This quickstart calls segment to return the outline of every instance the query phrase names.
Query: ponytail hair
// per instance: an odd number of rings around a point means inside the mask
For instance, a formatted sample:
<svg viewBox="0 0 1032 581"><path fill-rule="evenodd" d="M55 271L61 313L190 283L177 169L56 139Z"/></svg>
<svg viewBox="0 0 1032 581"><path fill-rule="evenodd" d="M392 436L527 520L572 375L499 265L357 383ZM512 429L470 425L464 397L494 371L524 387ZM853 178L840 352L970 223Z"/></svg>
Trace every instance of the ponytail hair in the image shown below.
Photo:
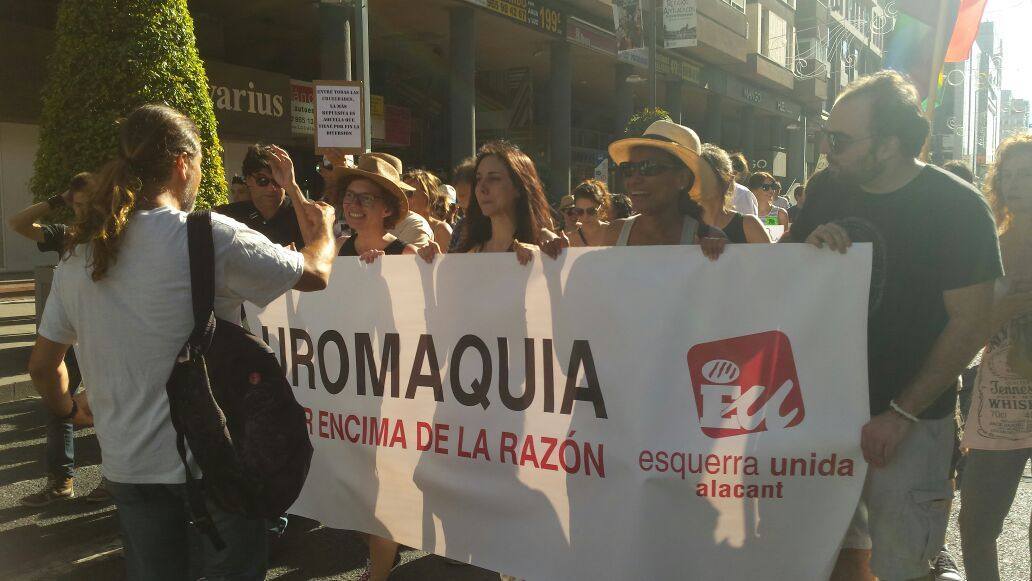
<svg viewBox="0 0 1032 581"><path fill-rule="evenodd" d="M122 238L132 213L140 201L148 200L160 192L161 188L168 180L177 158L184 154L192 157L202 154L197 127L189 118L168 106L151 104L139 107L120 123L118 155L103 166L96 174L80 216L71 225L65 251L72 252L80 244L89 245L89 266L93 282L102 280L116 261ZM184 207L191 207L196 192L188 192Z"/></svg>

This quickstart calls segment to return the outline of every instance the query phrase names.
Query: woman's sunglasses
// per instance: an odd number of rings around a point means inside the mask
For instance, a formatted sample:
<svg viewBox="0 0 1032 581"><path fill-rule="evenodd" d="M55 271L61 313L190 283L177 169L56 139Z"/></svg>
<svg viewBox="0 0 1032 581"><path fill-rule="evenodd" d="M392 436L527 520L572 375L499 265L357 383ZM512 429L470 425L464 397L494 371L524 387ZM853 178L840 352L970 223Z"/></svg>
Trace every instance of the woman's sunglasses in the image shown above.
<svg viewBox="0 0 1032 581"><path fill-rule="evenodd" d="M278 187L278 183L274 180L270 178L263 176L255 176L254 179L257 186L261 187L265 187L271 184Z"/></svg>
<svg viewBox="0 0 1032 581"><path fill-rule="evenodd" d="M594 216L598 214L598 207L594 208L590 208L586 209L582 208L569 208L564 211L567 216L583 216L587 215Z"/></svg>
<svg viewBox="0 0 1032 581"><path fill-rule="evenodd" d="M781 188L777 184L771 183L765 183L761 185L758 188L767 191L777 191Z"/></svg>
<svg viewBox="0 0 1032 581"><path fill-rule="evenodd" d="M637 173L643 176L648 177L656 176L674 168L675 166L652 160L645 160L638 162L623 162L618 165L618 171L621 176L626 179L631 177Z"/></svg>

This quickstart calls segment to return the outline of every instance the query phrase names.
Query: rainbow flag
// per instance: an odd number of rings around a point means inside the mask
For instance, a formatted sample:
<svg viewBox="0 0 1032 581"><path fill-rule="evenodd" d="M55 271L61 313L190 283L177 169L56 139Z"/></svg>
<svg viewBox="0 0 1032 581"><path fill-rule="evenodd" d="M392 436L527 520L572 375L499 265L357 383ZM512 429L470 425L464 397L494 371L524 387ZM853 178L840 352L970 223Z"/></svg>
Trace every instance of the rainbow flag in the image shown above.
<svg viewBox="0 0 1032 581"><path fill-rule="evenodd" d="M922 97L927 99L930 82L933 76L938 77L940 90L942 85L942 80L940 75L945 54L933 54L938 34L951 34L960 4L960 0L900 0L897 4L898 13L896 14L894 27L887 37L883 64L884 68L896 70L909 76L918 89ZM939 31L937 24L939 9L945 1L950 31Z"/></svg>

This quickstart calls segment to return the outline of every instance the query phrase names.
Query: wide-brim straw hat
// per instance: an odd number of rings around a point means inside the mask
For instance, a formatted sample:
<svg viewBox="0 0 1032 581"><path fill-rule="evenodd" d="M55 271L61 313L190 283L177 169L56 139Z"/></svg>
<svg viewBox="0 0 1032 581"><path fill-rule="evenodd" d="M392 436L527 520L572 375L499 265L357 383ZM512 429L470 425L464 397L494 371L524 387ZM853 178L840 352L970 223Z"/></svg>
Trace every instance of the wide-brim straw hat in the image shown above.
<svg viewBox="0 0 1032 581"><path fill-rule="evenodd" d="M335 168L342 178L351 178L360 177L369 179L381 187L396 199L401 209L400 215L403 217L409 211L409 204L407 192L416 190L401 180L402 166L399 159L388 154L376 153L367 153L359 156L354 167Z"/></svg>
<svg viewBox="0 0 1032 581"><path fill-rule="evenodd" d="M666 120L659 120L651 124L641 137L627 138L615 141L609 145L608 150L610 156L617 165L630 160L631 149L638 147L648 147L664 150L683 162L692 172L695 176L691 189L689 193L697 193L701 186L700 176L706 167L704 160L700 157L701 147L701 142L695 131L688 127Z"/></svg>

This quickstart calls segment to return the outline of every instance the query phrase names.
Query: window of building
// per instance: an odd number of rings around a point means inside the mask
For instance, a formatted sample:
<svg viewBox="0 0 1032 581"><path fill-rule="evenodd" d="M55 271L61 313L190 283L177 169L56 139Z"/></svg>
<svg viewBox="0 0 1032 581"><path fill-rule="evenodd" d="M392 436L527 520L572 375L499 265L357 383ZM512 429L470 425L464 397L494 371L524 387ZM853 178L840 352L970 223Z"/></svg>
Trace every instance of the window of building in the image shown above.
<svg viewBox="0 0 1032 581"><path fill-rule="evenodd" d="M745 13L746 10L745 5L745 0L721 0L726 4L739 11L740 12Z"/></svg>
<svg viewBox="0 0 1032 581"><path fill-rule="evenodd" d="M765 7L762 12L762 19L760 25L760 52L764 56L784 67L792 68L794 56L793 49L795 44L794 29L787 21Z"/></svg>

